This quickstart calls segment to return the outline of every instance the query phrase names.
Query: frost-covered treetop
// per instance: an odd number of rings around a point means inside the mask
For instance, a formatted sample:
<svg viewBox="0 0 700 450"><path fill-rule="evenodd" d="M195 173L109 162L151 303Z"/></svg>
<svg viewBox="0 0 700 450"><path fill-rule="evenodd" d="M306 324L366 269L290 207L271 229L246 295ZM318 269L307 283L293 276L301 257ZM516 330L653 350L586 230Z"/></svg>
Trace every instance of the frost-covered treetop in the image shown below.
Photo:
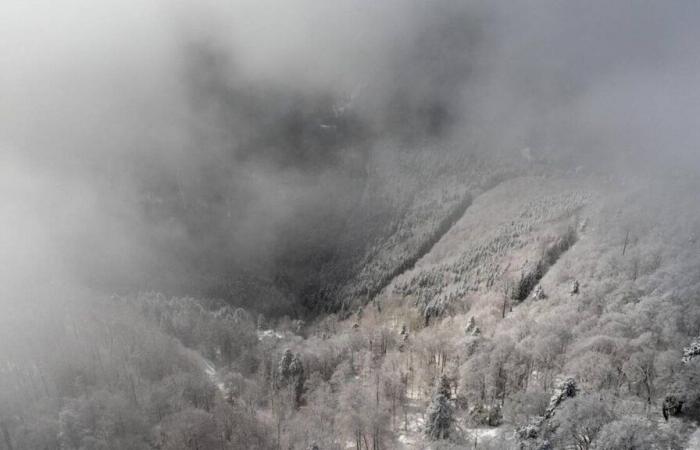
<svg viewBox="0 0 700 450"><path fill-rule="evenodd" d="M694 339L689 346L684 348L683 351L682 362L687 364L700 355L700 337Z"/></svg>

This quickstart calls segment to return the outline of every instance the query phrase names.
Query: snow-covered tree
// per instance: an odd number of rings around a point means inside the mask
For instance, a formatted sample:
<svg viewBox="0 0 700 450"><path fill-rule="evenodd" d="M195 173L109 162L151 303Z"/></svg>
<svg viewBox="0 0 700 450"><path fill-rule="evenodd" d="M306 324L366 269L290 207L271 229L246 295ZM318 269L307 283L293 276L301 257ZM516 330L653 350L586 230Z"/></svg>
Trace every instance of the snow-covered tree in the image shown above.
<svg viewBox="0 0 700 450"><path fill-rule="evenodd" d="M448 438L454 422L454 408L450 400L450 387L448 379L443 375L437 384L436 391L427 412L425 431L426 436L433 440L444 439Z"/></svg>
<svg viewBox="0 0 700 450"><path fill-rule="evenodd" d="M305 377L304 368L300 358L297 353L292 360L289 368L291 383L294 393L295 404L299 406L304 389Z"/></svg>
<svg viewBox="0 0 700 450"><path fill-rule="evenodd" d="M683 348L683 353L682 362L686 364L690 362L695 358L700 355L700 337L698 337L687 347Z"/></svg>
<svg viewBox="0 0 700 450"><path fill-rule="evenodd" d="M451 386L449 380L446 375L443 374L440 378L439 381L437 388L437 392L441 394L447 398L448 400L451 399L452 395L451 390Z"/></svg>
<svg viewBox="0 0 700 450"><path fill-rule="evenodd" d="M304 389L305 378L304 367L299 354L294 355L291 350L287 349L281 359L278 368L278 388L288 387L293 394L294 402L295 406L299 406Z"/></svg>

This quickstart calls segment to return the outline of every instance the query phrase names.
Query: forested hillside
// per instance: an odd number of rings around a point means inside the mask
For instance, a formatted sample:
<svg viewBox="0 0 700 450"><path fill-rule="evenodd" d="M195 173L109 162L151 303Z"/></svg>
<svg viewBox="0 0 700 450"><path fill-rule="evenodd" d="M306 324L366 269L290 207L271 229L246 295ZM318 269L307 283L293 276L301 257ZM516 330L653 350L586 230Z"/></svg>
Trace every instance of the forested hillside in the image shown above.
<svg viewBox="0 0 700 450"><path fill-rule="evenodd" d="M700 1L624 2L449 0L138 0L65 0L58 2L2 0L0 4L0 450L400 450L404 449L605 450L700 450L700 128L696 123L700 113Z"/></svg>
<svg viewBox="0 0 700 450"><path fill-rule="evenodd" d="M3 353L9 358L2 371L3 448L151 448L174 449L209 448L375 449L384 448L684 448L696 426L700 402L696 337L700 335L697 235L700 220L694 208L697 181L684 176L661 182L552 170L552 174L505 179L475 196L466 211L425 254L392 279L366 304L366 296L349 305L346 315L322 314L310 321L257 316L218 300L174 298L151 294L79 302L58 311L38 311L32 319L46 331L39 339L12 325L23 321L11 316L4 319ZM390 261L395 247L386 247L383 257Z"/></svg>

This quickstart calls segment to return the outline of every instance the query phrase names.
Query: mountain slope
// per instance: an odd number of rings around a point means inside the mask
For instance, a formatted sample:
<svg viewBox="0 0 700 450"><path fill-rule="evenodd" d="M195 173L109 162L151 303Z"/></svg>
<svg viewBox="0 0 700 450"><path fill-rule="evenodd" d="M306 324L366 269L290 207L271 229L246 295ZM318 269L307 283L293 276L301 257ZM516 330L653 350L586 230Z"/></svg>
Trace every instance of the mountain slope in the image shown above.
<svg viewBox="0 0 700 450"><path fill-rule="evenodd" d="M5 407L0 410L0 422L6 437L0 448L89 448L95 441L106 448L192 448L195 441L227 448L357 449L374 448L440 448L426 436L427 419L438 410L451 417L448 447L496 449L538 448L547 442L554 448L591 445L607 449L620 448L620 442L632 442L640 448L683 448L697 428L700 406L700 358L682 361L684 348L700 334L700 281L698 181L687 177L644 179L551 169L548 174L503 178L482 191L475 187L473 201L458 220L418 259L390 281L368 302L364 292L346 302L346 315L320 314L309 321L257 316L221 301L148 294L49 308L33 320L46 330L40 339L16 324L29 321L8 319L0 378ZM378 246L373 261L387 261L386 268L399 267L413 245L396 238L395 245ZM425 199L439 190L425 188L418 197ZM415 210L401 217L421 217Z"/></svg>
<svg viewBox="0 0 700 450"><path fill-rule="evenodd" d="M374 302L378 307L366 309L358 322L361 329L382 324L402 336L413 336L404 345L429 358L422 383L430 384L436 373L449 373L465 406L463 420L474 422L478 410L489 416L495 413L511 426L522 425L541 412L558 379L566 375L577 381L583 403L597 396L594 414L633 415L647 422L656 439L683 438L682 422L672 422L672 430L661 425L661 403L667 394L679 395L686 400L687 414L691 414L696 389L686 383L699 368L681 363L681 350L700 332L696 300L700 297L700 259L697 252L698 214L693 205L696 180L685 178L660 182L570 174L563 176L521 178L507 181L476 199L459 222L412 269L397 277ZM537 294L520 299L514 292L531 271L543 269L532 287ZM571 445L570 437L555 429L542 431L543 437L562 446ZM575 232L574 241L562 247L561 239ZM515 443L498 442L495 448L508 448ZM405 367L418 376L415 363ZM576 420L590 420L582 410Z"/></svg>

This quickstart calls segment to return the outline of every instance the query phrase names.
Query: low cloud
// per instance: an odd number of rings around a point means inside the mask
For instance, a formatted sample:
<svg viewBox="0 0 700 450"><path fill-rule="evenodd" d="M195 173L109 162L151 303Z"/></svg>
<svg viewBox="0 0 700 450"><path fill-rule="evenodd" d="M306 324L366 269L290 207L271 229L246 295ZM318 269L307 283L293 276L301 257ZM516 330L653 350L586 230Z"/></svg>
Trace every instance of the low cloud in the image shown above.
<svg viewBox="0 0 700 450"><path fill-rule="evenodd" d="M549 159L604 166L611 160L623 167L631 160L697 168L698 58L695 3L524 2L516 5L479 1L309 1L168 2L151 0L134 3L72 0L62 3L11 1L3 5L0 22L0 127L3 267L9 293L37 275L110 291L154 289L199 293L212 273L249 269L264 277L275 277L274 264L302 247L329 249L344 218L359 204L367 178L367 162L378 142L392 141L398 153L445 143L464 143L465 151L504 157L527 147ZM299 240L298 246L281 245L291 239Z"/></svg>

